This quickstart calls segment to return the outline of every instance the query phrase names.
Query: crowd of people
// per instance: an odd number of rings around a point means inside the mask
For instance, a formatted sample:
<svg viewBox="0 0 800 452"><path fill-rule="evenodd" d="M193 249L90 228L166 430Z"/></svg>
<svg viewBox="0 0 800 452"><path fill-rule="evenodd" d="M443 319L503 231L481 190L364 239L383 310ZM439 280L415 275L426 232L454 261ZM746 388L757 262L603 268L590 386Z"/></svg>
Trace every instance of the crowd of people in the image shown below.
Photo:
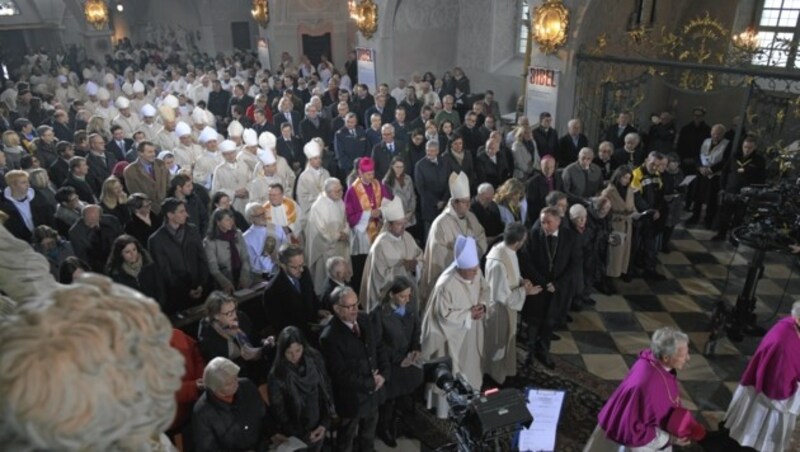
<svg viewBox="0 0 800 452"><path fill-rule="evenodd" d="M744 136L738 146L723 125L706 126L703 108L694 109L694 120L678 132L668 112L652 118L648 133L638 131L627 111L596 140L583 135L580 118L569 120L566 134L559 138L549 113L541 112L537 125L521 115L515 124L504 126L493 91L473 92L465 72L457 67L441 76L416 74L392 87L382 82L374 93L358 80L354 52L340 71L325 57L315 66L303 55L296 64L287 52L273 73L245 53L214 59L187 53L162 54L153 49L127 45L101 64L87 61L72 69L41 53L27 60L0 94L2 200L6 228L47 258L54 278L67 285L81 272L101 273L156 300L169 318L179 323L187 309L204 305L205 315L196 334L173 333L187 361L186 385L172 432L190 431L194 450L258 449L296 437L317 451L329 440L340 450L372 450L376 434L390 447L396 444L399 412L413 408L412 397L422 391L421 360L446 356L474 389L503 381L517 373L516 338L518 323L527 327L527 366L535 360L553 370L550 346L575 312L595 305L592 292L614 293L614 279L665 279L656 269L658 252L670 252L670 236L686 208L724 237L744 214L738 190L765 179L765 161L753 137ZM261 303L238 306L237 294L259 284L265 286ZM428 403L444 416L448 406L441 392L428 391Z"/></svg>

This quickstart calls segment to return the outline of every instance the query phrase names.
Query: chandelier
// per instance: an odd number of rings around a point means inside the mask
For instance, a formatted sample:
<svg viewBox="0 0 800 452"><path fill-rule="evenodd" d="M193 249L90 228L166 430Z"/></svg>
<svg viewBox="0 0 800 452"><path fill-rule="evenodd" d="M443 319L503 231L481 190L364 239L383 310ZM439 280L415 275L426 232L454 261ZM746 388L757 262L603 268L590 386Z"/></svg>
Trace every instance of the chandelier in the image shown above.
<svg viewBox="0 0 800 452"><path fill-rule="evenodd" d="M84 11L86 20L91 26L97 30L101 30L107 26L109 19L109 12L105 0L87 0L85 4Z"/></svg>
<svg viewBox="0 0 800 452"><path fill-rule="evenodd" d="M531 27L533 38L539 45L541 52L546 53L554 53L557 48L565 44L567 39L567 31L569 23L569 12L561 0L545 0L545 2L536 8L533 15Z"/></svg>
<svg viewBox="0 0 800 452"><path fill-rule="evenodd" d="M258 23L261 28L266 28L269 21L269 11L268 0L252 0L252 5L251 14L254 20Z"/></svg>
<svg viewBox="0 0 800 452"><path fill-rule="evenodd" d="M757 33L754 27L751 26L742 32L733 36L732 39L732 45L741 52L748 53L756 53L759 48L759 41Z"/></svg>
<svg viewBox="0 0 800 452"><path fill-rule="evenodd" d="M355 21L357 28L366 39L370 39L377 30L378 22L378 10L374 0L348 0L348 10L350 18Z"/></svg>

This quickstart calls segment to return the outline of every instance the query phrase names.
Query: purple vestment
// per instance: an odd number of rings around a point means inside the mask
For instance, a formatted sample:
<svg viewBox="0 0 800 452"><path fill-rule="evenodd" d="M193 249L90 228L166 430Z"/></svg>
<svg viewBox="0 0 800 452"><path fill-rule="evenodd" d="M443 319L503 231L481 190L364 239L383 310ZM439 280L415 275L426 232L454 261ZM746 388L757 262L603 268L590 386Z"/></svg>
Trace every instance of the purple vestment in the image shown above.
<svg viewBox="0 0 800 452"><path fill-rule="evenodd" d="M364 209L362 207L360 200L353 187L349 187L344 197L345 209L348 223L351 227L355 227L359 222ZM362 182L362 185L371 205L375 208L380 208L380 205L376 205L376 198L372 185L364 185ZM379 182L378 183L381 188L381 193L382 199L390 200L393 198L392 194L383 183Z"/></svg>
<svg viewBox="0 0 800 452"><path fill-rule="evenodd" d="M604 406L598 416L599 425L606 433L607 438L624 446L639 447L649 444L656 436L656 428L665 429L671 410L680 404L679 388L676 376L665 369L648 348L639 353L638 359L631 368L628 374ZM669 399L677 401L677 405Z"/></svg>
<svg viewBox="0 0 800 452"><path fill-rule="evenodd" d="M784 400L793 396L797 389L797 385L800 380L800 339L794 318L790 316L777 322L764 337L748 365L740 382L742 386L753 386L756 392L765 394L770 400Z"/></svg>

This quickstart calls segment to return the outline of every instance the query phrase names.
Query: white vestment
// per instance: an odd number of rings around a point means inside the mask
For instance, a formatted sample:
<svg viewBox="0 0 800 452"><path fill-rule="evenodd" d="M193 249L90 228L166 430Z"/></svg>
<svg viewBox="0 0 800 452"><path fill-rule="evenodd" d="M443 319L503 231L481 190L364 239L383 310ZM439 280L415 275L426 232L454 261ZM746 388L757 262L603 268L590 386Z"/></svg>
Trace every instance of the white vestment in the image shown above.
<svg viewBox="0 0 800 452"><path fill-rule="evenodd" d="M155 142L156 136L157 138L158 133L162 127L161 125L155 122L151 124L147 124L147 123L143 121L140 126L140 130L144 132L146 140L148 141Z"/></svg>
<svg viewBox="0 0 800 452"><path fill-rule="evenodd" d="M255 171L256 167L260 162L258 156L248 151L243 147L241 151L237 154L237 160L246 164L251 175L251 177L255 177Z"/></svg>
<svg viewBox="0 0 800 452"><path fill-rule="evenodd" d="M381 303L381 297L387 287L397 277L404 276L413 282L417 281L413 273L408 271L404 264L406 260L416 260L419 264L422 260L422 251L413 238L408 232L404 232L402 237L397 237L385 229L377 236L369 251L365 265L359 295L359 303L366 312L370 312ZM413 289L413 296L417 295L417 291Z"/></svg>
<svg viewBox="0 0 800 452"><path fill-rule="evenodd" d="M428 298L439 276L453 261L454 257L453 250L457 235L471 236L475 239L480 259L487 251L487 241L485 231L483 227L472 212L468 212L463 219L459 219L449 201L444 210L432 223L425 248L422 273L419 287L420 301L423 305L419 310L424 311L424 303Z"/></svg>
<svg viewBox="0 0 800 452"><path fill-rule="evenodd" d="M278 226L284 227L288 227L292 235L295 239L299 239L302 232L301 226L304 224L305 216L301 209L297 205L294 201L284 196L284 203L294 203L295 216L294 221L290 221L286 208L283 203L277 206L268 204L264 207L268 209L269 220Z"/></svg>
<svg viewBox="0 0 800 452"><path fill-rule="evenodd" d="M297 176L291 168L285 158L276 155L276 175L282 180L286 182L283 185L285 195L293 199L293 193ZM264 164L259 160L256 164L253 171L255 173L260 172ZM307 213L306 208L303 213ZM316 200L316 196L312 202Z"/></svg>
<svg viewBox="0 0 800 452"><path fill-rule="evenodd" d="M112 124L120 126L124 132L124 138L132 138L134 132L138 130L141 124L141 120L139 118L136 114L132 113L128 117L124 116L120 113L113 118Z"/></svg>
<svg viewBox="0 0 800 452"><path fill-rule="evenodd" d="M517 313L523 309L526 295L525 289L521 284L521 277L516 252L509 248L504 242L500 242L491 249L487 255L486 262L486 278L490 293L490 299L495 302L486 320L485 368L490 376L497 382L502 384L507 376L516 376L517 362L516 345Z"/></svg>
<svg viewBox="0 0 800 452"><path fill-rule="evenodd" d="M275 176L267 176L263 174L260 174L252 178L248 186L249 193L251 202L257 202L261 204L268 203L269 187L271 184L278 183L284 186L285 181ZM292 198L284 191L284 198Z"/></svg>
<svg viewBox="0 0 800 452"><path fill-rule="evenodd" d="M205 188L210 190L212 186L212 178L214 171L224 160L219 152L214 152L204 151L197 159L193 171L193 182L204 186Z"/></svg>
<svg viewBox="0 0 800 452"><path fill-rule="evenodd" d="M789 449L798 416L800 412L800 382L793 396L783 400L774 400L769 398L762 392L757 392L753 386L746 386L738 385L725 416L725 426L729 431L729 435L742 446L750 447L762 452L780 452Z"/></svg>
<svg viewBox="0 0 800 452"><path fill-rule="evenodd" d="M471 308L483 303L488 309L492 306L489 301L489 289L480 270L471 282L464 279L458 274L455 265L451 265L438 279L427 303L421 326L422 357L430 359L447 356L452 359L454 375L462 374L474 389L479 390L483 382L484 328L484 320L473 320Z"/></svg>
<svg viewBox="0 0 800 452"><path fill-rule="evenodd" d="M321 295L328 277L326 266L328 258L336 256L342 257L349 261L350 257L349 236L350 230L345 213L344 203L341 199L334 201L322 193L312 205L307 218L305 232L305 252L307 263L312 275L314 286L318 296ZM346 240L339 240L343 232Z"/></svg>
<svg viewBox="0 0 800 452"><path fill-rule="evenodd" d="M249 183L249 172L246 164L240 162L236 162L232 164L227 161L217 166L213 173L211 194L221 191L229 196L232 202L234 209L240 212L244 212L247 204L249 201L249 195L241 198L234 195L236 191L242 189L246 189Z"/></svg>
<svg viewBox="0 0 800 452"><path fill-rule="evenodd" d="M105 124L111 124L112 120L119 114L118 110L114 107L110 105L106 107L101 106L103 105L98 104L95 108L93 115L103 117L105 120Z"/></svg>
<svg viewBox="0 0 800 452"><path fill-rule="evenodd" d="M179 142L179 143L172 151L177 164L184 168L193 168L199 158L204 152L202 147L193 143L189 146L185 146Z"/></svg>
<svg viewBox="0 0 800 452"><path fill-rule="evenodd" d="M319 169L314 169L310 166L308 166L300 175L297 182L296 197L297 202L304 214L308 213L312 205L323 191L324 185L324 181L330 177L329 172L321 166Z"/></svg>
<svg viewBox="0 0 800 452"><path fill-rule="evenodd" d="M162 128L157 134L155 138L154 143L160 150L165 150L172 151L179 143L178 137L175 137L174 131L169 131L165 129L167 128Z"/></svg>

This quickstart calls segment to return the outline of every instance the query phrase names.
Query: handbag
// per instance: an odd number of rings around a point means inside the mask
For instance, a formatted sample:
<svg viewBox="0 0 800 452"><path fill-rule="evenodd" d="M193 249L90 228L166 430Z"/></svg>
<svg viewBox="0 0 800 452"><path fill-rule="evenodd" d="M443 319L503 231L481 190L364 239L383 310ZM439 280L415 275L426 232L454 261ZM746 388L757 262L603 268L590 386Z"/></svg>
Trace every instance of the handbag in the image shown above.
<svg viewBox="0 0 800 452"><path fill-rule="evenodd" d="M667 421L666 431L679 438L688 438L693 441L700 441L705 437L706 433L705 428L695 420L690 411L681 407L675 407L672 410Z"/></svg>

